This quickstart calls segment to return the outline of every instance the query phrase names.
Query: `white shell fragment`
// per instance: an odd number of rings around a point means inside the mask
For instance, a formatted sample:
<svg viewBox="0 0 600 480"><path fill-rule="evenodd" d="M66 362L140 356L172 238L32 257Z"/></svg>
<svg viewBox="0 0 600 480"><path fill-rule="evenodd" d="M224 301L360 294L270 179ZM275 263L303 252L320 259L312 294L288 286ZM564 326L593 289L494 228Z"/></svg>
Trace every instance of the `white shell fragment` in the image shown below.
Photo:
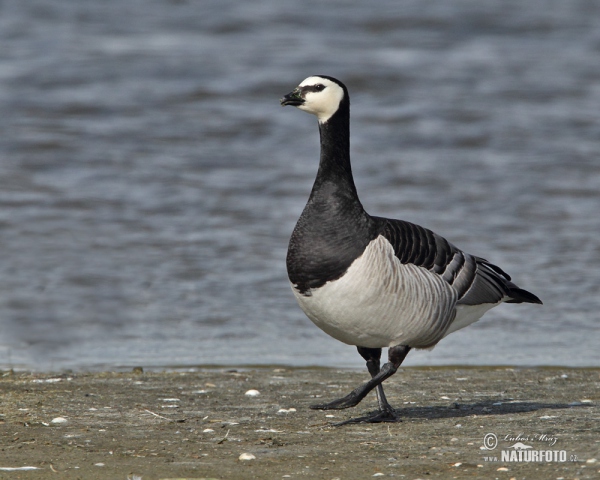
<svg viewBox="0 0 600 480"><path fill-rule="evenodd" d="M253 397L260 395L260 393L259 391L254 389L251 389L245 392L245 394L246 396Z"/></svg>
<svg viewBox="0 0 600 480"><path fill-rule="evenodd" d="M283 409L279 409L277 413L282 413L284 414L296 412L296 409L294 408L285 409L281 408Z"/></svg>
<svg viewBox="0 0 600 480"><path fill-rule="evenodd" d="M35 470L39 469L38 467L30 466L25 466L21 467L0 467L0 471L24 471Z"/></svg>
<svg viewBox="0 0 600 480"><path fill-rule="evenodd" d="M256 459L255 455L254 455L250 453L242 453L241 455L240 453L239 460L242 461L247 461Z"/></svg>
<svg viewBox="0 0 600 480"><path fill-rule="evenodd" d="M57 417L52 420L51 421L52 424L63 424L68 422L68 420L66 418L62 417Z"/></svg>

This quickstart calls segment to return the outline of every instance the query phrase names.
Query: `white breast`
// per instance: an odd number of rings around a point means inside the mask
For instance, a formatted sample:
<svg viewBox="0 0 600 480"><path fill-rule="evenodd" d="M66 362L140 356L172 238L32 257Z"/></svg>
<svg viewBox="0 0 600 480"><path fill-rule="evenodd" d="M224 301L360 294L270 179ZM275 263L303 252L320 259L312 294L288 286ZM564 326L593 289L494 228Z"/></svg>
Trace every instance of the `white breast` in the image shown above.
<svg viewBox="0 0 600 480"><path fill-rule="evenodd" d="M316 325L333 337L347 344L375 348L403 345L419 348L432 347L444 336L456 313L457 294L452 287L435 274L423 268L410 264L402 265L395 255L392 246L384 237L380 236L369 244L362 255L354 261L342 277L310 292L308 296L302 295L293 287L294 294L301 308Z"/></svg>

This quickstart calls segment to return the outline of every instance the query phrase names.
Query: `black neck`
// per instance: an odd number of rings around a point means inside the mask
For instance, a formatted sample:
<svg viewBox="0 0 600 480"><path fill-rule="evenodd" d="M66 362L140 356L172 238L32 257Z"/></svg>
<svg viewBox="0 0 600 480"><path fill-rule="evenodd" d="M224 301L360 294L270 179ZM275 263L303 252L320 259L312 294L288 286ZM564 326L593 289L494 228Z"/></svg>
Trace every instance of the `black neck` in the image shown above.
<svg viewBox="0 0 600 480"><path fill-rule="evenodd" d="M349 148L349 104L347 100L343 100L337 112L326 122L319 125L321 141L321 153L318 173L309 199L291 237L287 257L288 277L302 295L309 295L310 289L319 287L342 276L356 258L360 256L368 244L376 235L377 226L364 210L358 198L351 170Z"/></svg>
<svg viewBox="0 0 600 480"><path fill-rule="evenodd" d="M343 101L338 110L328 121L319 124L321 150L319 168L311 196L316 193L326 184L330 185L334 184L338 193L343 193L358 200L356 189L353 178L350 160L350 150L349 107L348 102Z"/></svg>

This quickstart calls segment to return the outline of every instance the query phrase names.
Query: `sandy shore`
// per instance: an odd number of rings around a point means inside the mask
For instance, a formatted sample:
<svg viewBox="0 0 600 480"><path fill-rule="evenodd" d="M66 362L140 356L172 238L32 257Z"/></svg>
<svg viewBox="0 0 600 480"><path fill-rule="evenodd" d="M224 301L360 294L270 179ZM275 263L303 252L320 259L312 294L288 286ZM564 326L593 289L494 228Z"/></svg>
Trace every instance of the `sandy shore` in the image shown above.
<svg viewBox="0 0 600 480"><path fill-rule="evenodd" d="M600 477L600 369L572 369L560 368L526 369L497 367L493 368L406 368L385 383L388 399L403 417L400 423L334 427L330 423L356 417L377 407L373 393L354 409L330 412L310 410L308 405L343 396L368 377L366 371L323 369L205 369L194 371L42 374L2 372L0 379L1 404L0 409L0 479L165 479L169 478L268 479L292 478L343 479L380 477L417 478L579 479ZM529 447L519 454L516 443ZM488 446L498 445L492 450L483 449L485 437ZM532 455L538 455L538 461L524 461ZM258 390L258 396L247 395L248 390ZM240 460L242 453L253 459Z"/></svg>

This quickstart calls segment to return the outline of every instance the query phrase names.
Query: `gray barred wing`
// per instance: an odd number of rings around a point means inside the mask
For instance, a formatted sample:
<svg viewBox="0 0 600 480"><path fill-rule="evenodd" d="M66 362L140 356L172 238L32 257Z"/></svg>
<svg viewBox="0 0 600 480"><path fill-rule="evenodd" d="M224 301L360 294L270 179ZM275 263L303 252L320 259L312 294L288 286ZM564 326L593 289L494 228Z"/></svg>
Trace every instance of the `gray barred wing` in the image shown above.
<svg viewBox="0 0 600 480"><path fill-rule="evenodd" d="M511 280L510 276L501 269L482 258L471 255L459 249L445 239L430 230L405 221L372 217L382 223L381 234L392 244L396 256L402 264L412 264L426 269L438 275L456 290L458 297L458 304L471 305L478 305L488 303L496 304L503 300L513 303L542 303L535 295L517 287Z"/></svg>

